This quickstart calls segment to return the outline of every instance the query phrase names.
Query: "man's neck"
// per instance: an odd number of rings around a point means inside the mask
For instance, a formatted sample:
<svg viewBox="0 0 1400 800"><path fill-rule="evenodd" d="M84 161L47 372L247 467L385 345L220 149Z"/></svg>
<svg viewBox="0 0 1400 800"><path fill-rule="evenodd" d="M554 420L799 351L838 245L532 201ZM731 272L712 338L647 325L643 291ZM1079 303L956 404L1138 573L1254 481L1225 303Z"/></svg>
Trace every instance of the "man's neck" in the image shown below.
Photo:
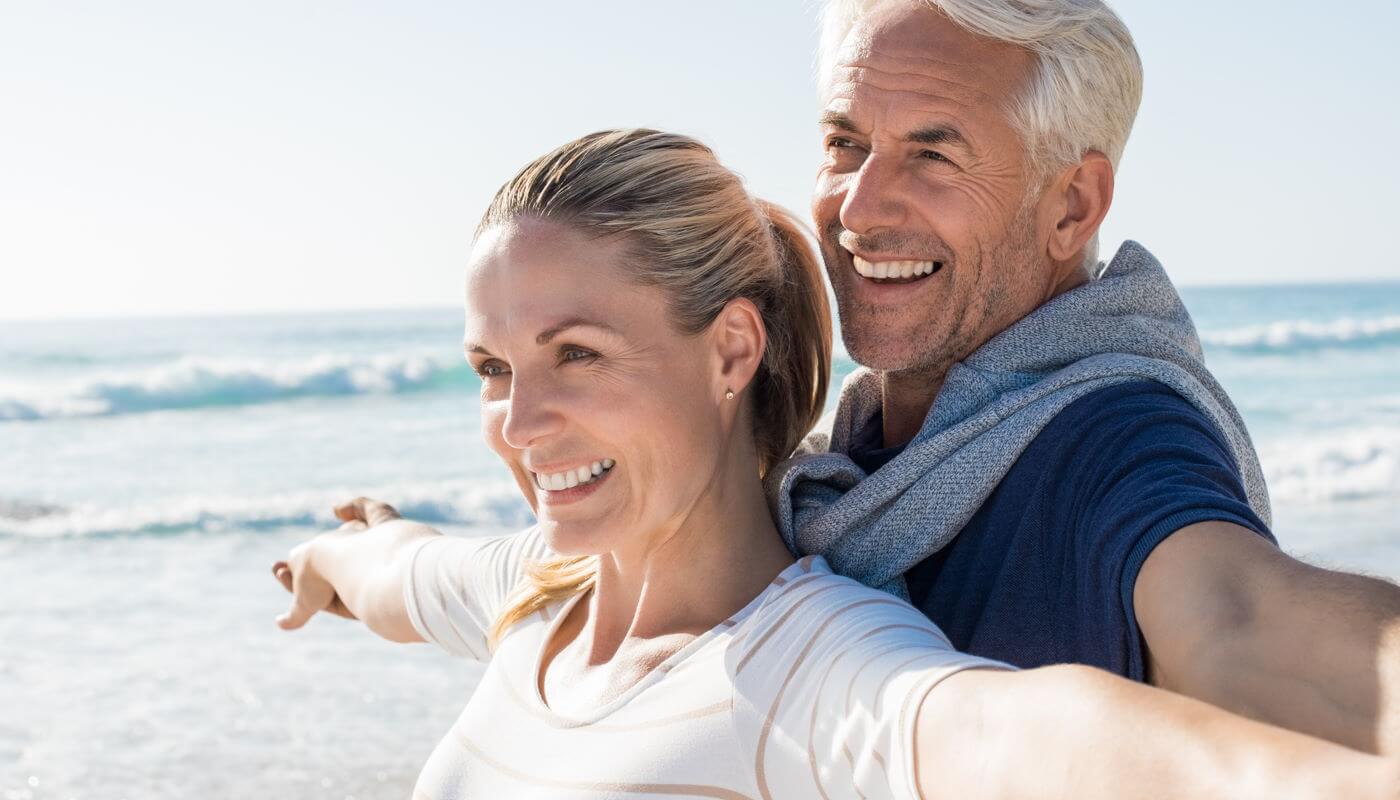
<svg viewBox="0 0 1400 800"><path fill-rule="evenodd" d="M902 446L912 440L921 427L943 383L950 365L943 365L934 368L882 373L882 411L883 447Z"/></svg>
<svg viewBox="0 0 1400 800"><path fill-rule="evenodd" d="M958 358L941 364L903 371L882 372L882 412L883 446L887 448L905 445L918 433L944 383L948 371L969 352ZM1056 273L1059 277L1047 286L1037 307L1088 282L1089 276L1084 269L1066 262L1057 265ZM1001 331L996 331L982 340L983 344Z"/></svg>

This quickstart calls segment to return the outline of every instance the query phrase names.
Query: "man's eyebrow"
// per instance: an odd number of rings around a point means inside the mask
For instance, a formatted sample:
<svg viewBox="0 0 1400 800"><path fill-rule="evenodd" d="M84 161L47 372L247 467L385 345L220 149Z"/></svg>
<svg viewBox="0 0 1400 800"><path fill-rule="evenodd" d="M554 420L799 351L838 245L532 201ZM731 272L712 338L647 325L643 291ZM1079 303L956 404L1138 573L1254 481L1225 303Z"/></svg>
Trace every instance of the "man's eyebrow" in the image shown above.
<svg viewBox="0 0 1400 800"><path fill-rule="evenodd" d="M819 124L823 126L830 126L847 132L856 133L860 133L858 128L848 115L838 112L824 112L819 119Z"/></svg>
<svg viewBox="0 0 1400 800"><path fill-rule="evenodd" d="M968 143L965 137L956 128L946 125L939 125L930 127L918 129L906 135L905 142L932 145L952 144L967 147Z"/></svg>
<svg viewBox="0 0 1400 800"><path fill-rule="evenodd" d="M945 124L916 129L904 137L906 142L933 146L948 144L969 147L968 139L956 128ZM840 112L824 112L819 119L819 124L852 133L859 133L860 129L848 115Z"/></svg>

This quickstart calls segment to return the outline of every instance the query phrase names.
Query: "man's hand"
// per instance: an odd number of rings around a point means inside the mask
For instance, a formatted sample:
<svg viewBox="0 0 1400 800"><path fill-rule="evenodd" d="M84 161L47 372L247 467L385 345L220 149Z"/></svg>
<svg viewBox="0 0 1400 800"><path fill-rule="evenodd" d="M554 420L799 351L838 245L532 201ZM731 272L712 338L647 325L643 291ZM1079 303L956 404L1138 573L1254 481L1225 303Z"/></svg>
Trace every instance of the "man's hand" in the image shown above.
<svg viewBox="0 0 1400 800"><path fill-rule="evenodd" d="M350 619L358 619L344 603L322 571L321 563L327 547L333 546L335 539L358 534L373 526L402 518L391 505L360 496L351 502L336 507L334 513L344 523L334 531L320 535L294 548L286 560L275 562L272 567L273 575L293 597L291 606L287 612L277 618L277 624L285 630L300 629L317 611L325 611Z"/></svg>
<svg viewBox="0 0 1400 800"><path fill-rule="evenodd" d="M1146 560L1134 587L1135 613L1148 649L1149 679L1153 684L1206 701L1239 714L1372 753L1400 755L1400 587L1381 580L1321 569L1295 560L1252 531L1227 522L1207 522L1185 527L1162 542Z"/></svg>

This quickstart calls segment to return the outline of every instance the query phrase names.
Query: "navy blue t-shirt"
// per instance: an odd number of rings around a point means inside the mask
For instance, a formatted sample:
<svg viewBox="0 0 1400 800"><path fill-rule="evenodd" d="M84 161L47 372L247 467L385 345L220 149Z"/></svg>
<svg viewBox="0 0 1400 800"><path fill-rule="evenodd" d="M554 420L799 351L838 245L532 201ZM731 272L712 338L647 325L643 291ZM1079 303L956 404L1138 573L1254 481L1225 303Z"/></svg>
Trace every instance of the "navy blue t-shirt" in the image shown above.
<svg viewBox="0 0 1400 800"><path fill-rule="evenodd" d="M1169 388L1153 382L1133 382L1093 392L1065 408L1034 439L961 533L944 549L914 566L905 575L913 603L943 629L957 649L1024 667L1070 662L1093 665L1139 681L1146 679L1144 647L1133 609L1133 588L1140 569L1152 549L1177 529L1210 519L1232 522L1275 540L1248 505L1242 481L1225 439L1201 412ZM879 418L858 437L851 457L869 473L894 457L901 448L880 448Z"/></svg>

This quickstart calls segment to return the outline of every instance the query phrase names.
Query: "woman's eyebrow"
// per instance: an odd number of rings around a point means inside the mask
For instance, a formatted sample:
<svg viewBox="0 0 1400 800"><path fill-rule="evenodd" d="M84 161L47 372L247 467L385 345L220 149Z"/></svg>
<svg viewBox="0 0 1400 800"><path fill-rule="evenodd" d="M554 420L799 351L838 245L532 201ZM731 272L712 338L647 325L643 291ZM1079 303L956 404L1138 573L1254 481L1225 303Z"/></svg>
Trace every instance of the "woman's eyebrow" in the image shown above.
<svg viewBox="0 0 1400 800"><path fill-rule="evenodd" d="M591 327L613 335L621 335L616 329L604 323L590 320L580 317L571 317L549 327L537 335L535 339L537 345L547 345L551 340L564 331L576 327Z"/></svg>
<svg viewBox="0 0 1400 800"><path fill-rule="evenodd" d="M611 326L601 322L589 320L581 317L571 317L549 327L537 335L535 339L537 345L543 345L547 344L564 331L578 327L588 327L617 336L622 335L619 331ZM483 346L469 342L464 342L463 348L465 353L469 355L474 354L489 356L493 354Z"/></svg>

